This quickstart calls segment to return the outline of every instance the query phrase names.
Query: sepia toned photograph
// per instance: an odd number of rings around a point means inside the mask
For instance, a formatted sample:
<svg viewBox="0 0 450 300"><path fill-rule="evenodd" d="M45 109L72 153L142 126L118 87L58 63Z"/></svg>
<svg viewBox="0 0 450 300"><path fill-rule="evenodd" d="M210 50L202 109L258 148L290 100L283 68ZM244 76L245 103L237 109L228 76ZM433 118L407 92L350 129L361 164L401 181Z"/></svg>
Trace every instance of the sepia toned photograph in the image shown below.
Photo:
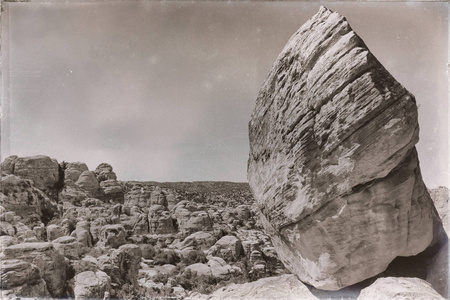
<svg viewBox="0 0 450 300"><path fill-rule="evenodd" d="M449 2L439 1L345 1L92 1L2 1L1 12L1 128L0 255L1 299L197 299L202 300L241 299L358 300L449 299L449 120Z"/></svg>

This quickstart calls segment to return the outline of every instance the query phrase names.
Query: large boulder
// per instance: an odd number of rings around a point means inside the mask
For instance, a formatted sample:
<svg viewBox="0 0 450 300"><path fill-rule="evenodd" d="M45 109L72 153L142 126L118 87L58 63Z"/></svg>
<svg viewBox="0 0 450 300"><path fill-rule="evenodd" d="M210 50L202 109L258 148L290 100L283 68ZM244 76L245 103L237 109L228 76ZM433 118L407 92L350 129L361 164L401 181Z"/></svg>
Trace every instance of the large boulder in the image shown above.
<svg viewBox="0 0 450 300"><path fill-rule="evenodd" d="M59 169L59 165L57 161L47 156L39 155L40 156L22 157L18 157L14 162L14 175L18 176L24 179L29 179L33 181L36 188L43 190L47 190L55 188L60 179Z"/></svg>
<svg viewBox="0 0 450 300"><path fill-rule="evenodd" d="M46 283L48 290L52 297L60 297L64 295L66 286L66 263L64 257L56 250L54 248L51 243L23 243L6 247L3 251L1 260L8 260L15 259L24 261L35 265L40 269L42 276Z"/></svg>
<svg viewBox="0 0 450 300"><path fill-rule="evenodd" d="M413 299L421 300L444 299L432 288L430 284L423 280L416 278L386 277L377 279L374 283L362 290L357 300L382 300L386 299L397 300L404 300Z"/></svg>
<svg viewBox="0 0 450 300"><path fill-rule="evenodd" d="M416 103L414 97L386 71L351 28L345 18L321 6L318 13L305 23L291 38L277 59L259 93L249 126L250 152L248 167L248 180L261 214L261 222L270 236L279 255L286 267L303 281L321 289L337 290L381 273L395 257L415 255L425 250L437 236L440 221L422 179L415 147L419 137Z"/></svg>

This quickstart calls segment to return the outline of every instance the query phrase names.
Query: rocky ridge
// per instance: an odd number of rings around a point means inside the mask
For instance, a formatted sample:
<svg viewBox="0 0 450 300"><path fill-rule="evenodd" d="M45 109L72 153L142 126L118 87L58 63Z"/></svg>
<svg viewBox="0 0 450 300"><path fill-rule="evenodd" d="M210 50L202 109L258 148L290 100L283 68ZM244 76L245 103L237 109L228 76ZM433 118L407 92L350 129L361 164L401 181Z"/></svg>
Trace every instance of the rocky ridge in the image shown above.
<svg viewBox="0 0 450 300"><path fill-rule="evenodd" d="M290 39L274 64L259 93L249 126L250 150L248 169L249 183L261 214L261 220L285 266L303 281L320 289L338 290L382 273L396 257L415 256L429 248L447 241L439 217L422 179L415 145L419 136L416 102L413 95L394 79L372 54L362 40L352 29L346 19L322 6L318 13L305 23Z"/></svg>

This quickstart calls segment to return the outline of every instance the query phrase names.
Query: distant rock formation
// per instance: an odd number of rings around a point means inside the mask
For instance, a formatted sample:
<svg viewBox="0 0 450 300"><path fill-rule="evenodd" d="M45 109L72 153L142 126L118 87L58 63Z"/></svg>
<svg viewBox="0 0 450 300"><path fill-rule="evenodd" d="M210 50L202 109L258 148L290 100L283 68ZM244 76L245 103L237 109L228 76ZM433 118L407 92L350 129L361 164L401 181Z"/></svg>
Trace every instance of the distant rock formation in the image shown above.
<svg viewBox="0 0 450 300"><path fill-rule="evenodd" d="M180 299L193 289L211 289L227 280L254 280L263 277L283 274L287 271L278 259L269 238L258 225L248 184L225 182L159 183L155 182L119 182L110 164L102 163L93 172L82 162L59 162L47 156L25 157L10 156L1 164L2 170L0 201L0 251L1 299L14 299L18 297L37 298L50 297L84 299L99 298L114 299L176 297ZM203 271L207 277L202 277L194 272Z"/></svg>
<svg viewBox="0 0 450 300"><path fill-rule="evenodd" d="M259 93L249 126L250 150L248 165L248 177L250 186L261 213L262 222L285 266L302 280L320 289L337 290L381 273L395 257L415 255L425 250L442 232L442 225L422 179L415 145L420 137L415 98L386 71L352 29L344 17L321 6L318 13L305 23L291 38L277 59Z"/></svg>

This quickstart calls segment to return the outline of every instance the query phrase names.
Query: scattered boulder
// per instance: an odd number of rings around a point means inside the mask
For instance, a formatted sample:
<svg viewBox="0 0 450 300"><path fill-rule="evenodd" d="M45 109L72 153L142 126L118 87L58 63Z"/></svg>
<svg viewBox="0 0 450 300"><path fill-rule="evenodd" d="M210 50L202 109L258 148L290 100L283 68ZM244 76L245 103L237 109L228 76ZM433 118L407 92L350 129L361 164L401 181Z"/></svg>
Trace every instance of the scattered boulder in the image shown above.
<svg viewBox="0 0 450 300"><path fill-rule="evenodd" d="M113 169L111 165L106 163L101 163L96 169L95 171L94 171L99 183L107 180L117 180L117 176L116 175L113 171Z"/></svg>
<svg viewBox="0 0 450 300"><path fill-rule="evenodd" d="M222 280L229 279L233 270L230 265L227 264L222 258L218 257L209 257L207 264L210 268L212 276L213 276Z"/></svg>
<svg viewBox="0 0 450 300"><path fill-rule="evenodd" d="M117 248L126 243L126 234L125 230L123 226L119 224L116 224L112 225L106 225L102 227L100 234L100 238L99 242L106 246L107 247Z"/></svg>
<svg viewBox="0 0 450 300"><path fill-rule="evenodd" d="M55 250L52 244L43 242L45 243L26 243L18 244L6 247L3 251L3 259L9 260L14 259L21 260L36 265L41 271L42 277L45 281L47 285L48 291L52 297L61 297L64 295L66 284L66 263L63 256L59 252Z"/></svg>
<svg viewBox="0 0 450 300"><path fill-rule="evenodd" d="M289 41L275 63L259 93L249 126L250 150L248 166L248 180L261 213L261 223L271 237L279 256L287 268L303 281L320 289L337 290L383 272L395 257L415 255L423 251L437 238L434 227L437 219L432 202L422 180L415 145L419 138L416 103L413 95L397 82L369 51L362 40L352 30L345 18L321 6L318 13L305 23Z"/></svg>
<svg viewBox="0 0 450 300"><path fill-rule="evenodd" d="M149 233L150 232L149 221L147 214L143 213L137 215L134 222L133 229L133 234L136 235L144 235ZM154 230L152 227L153 233L157 230ZM158 224L154 227L158 228Z"/></svg>
<svg viewBox="0 0 450 300"><path fill-rule="evenodd" d="M216 241L216 239L211 233L200 231L192 234L187 237L181 242L174 245L177 248L181 250L190 247L200 250L208 250Z"/></svg>
<svg viewBox="0 0 450 300"><path fill-rule="evenodd" d="M154 210L149 213L148 219L149 223L149 231L150 233L159 234L164 234L176 232L174 225L174 222L169 212L165 210L161 210L155 211Z"/></svg>
<svg viewBox="0 0 450 300"><path fill-rule="evenodd" d="M202 275L205 276L211 276L212 274L211 269L208 265L201 263L196 263L190 265L185 268L185 273L187 269L188 270L193 273L195 273L200 276Z"/></svg>
<svg viewBox="0 0 450 300"><path fill-rule="evenodd" d="M65 235L65 230L61 227L55 224L50 224L52 225L47 226L47 239L48 241L52 241L56 239Z"/></svg>
<svg viewBox="0 0 450 300"><path fill-rule="evenodd" d="M141 251L138 245L128 244L121 246L117 249L113 251L108 262L99 264L104 267L104 271L110 275L112 283L116 283L120 286L127 283L135 287L139 286L138 285L138 277L140 264L142 255L141 256Z"/></svg>
<svg viewBox="0 0 450 300"><path fill-rule="evenodd" d="M151 190L148 188L141 185L135 185L125 194L124 199L124 205L129 208L136 206L136 207L143 208L150 207L150 200Z"/></svg>
<svg viewBox="0 0 450 300"><path fill-rule="evenodd" d="M101 271L94 272L92 271L87 271L80 273L75 276L75 287L74 289L75 299L103 299L106 292L110 293L109 292L111 285L111 281L109 276L105 273Z"/></svg>
<svg viewBox="0 0 450 300"><path fill-rule="evenodd" d="M85 192L78 186L73 182L71 181L65 181L65 182L64 186L60 192L59 191L58 197L61 202L69 202L74 205L79 206L80 206L83 201L88 198L88 194Z"/></svg>
<svg viewBox="0 0 450 300"><path fill-rule="evenodd" d="M201 230L204 231L212 231L213 229L212 227L213 223L209 216L207 212L203 211L196 211L191 213L189 218L182 228L183 229L189 233L191 233L196 232Z"/></svg>
<svg viewBox="0 0 450 300"><path fill-rule="evenodd" d="M213 256L217 256L222 258L229 262L232 261L236 261L244 255L243 247L241 241L236 237L232 235L226 235L221 238L208 250L208 254Z"/></svg>
<svg viewBox="0 0 450 300"><path fill-rule="evenodd" d="M86 164L85 163L77 162L71 162L73 163L68 163L66 164L66 168L64 171L65 180L70 180L75 183L76 182L77 182L80 176L84 171L88 171L89 170Z"/></svg>
<svg viewBox="0 0 450 300"><path fill-rule="evenodd" d="M423 280L416 278L388 277L377 279L374 283L362 290L357 300L379 300L390 299L394 300L419 299L423 300L440 299L444 299L432 288L430 284Z"/></svg>
<svg viewBox="0 0 450 300"><path fill-rule="evenodd" d="M0 237L0 241L1 251L3 251L3 248L16 244L20 243L19 242L16 238L9 235L3 235L1 236ZM2 224L0 222L0 228Z"/></svg>
<svg viewBox="0 0 450 300"><path fill-rule="evenodd" d="M3 260L0 270L0 275L2 284L1 299L12 299L18 297L29 297L50 298L46 283L42 278L40 270L36 265L25 261L12 259L14 260Z"/></svg>
<svg viewBox="0 0 450 300"><path fill-rule="evenodd" d="M78 240L74 237L68 236L64 236L54 239L52 243L55 249L64 256L68 258L73 260L80 259L80 256L84 253L85 249L83 244L77 241Z"/></svg>
<svg viewBox="0 0 450 300"><path fill-rule="evenodd" d="M11 289L18 286L35 283L41 279L40 269L35 265L28 262L14 259L12 260L8 260L2 261L2 267L0 270L2 286L2 289Z"/></svg>
<svg viewBox="0 0 450 300"><path fill-rule="evenodd" d="M124 195L122 186L121 186L117 180L109 179L100 182L100 186L102 189L104 194L104 198L106 202L119 203L124 203Z"/></svg>
<svg viewBox="0 0 450 300"><path fill-rule="evenodd" d="M77 179L76 185L90 197L95 198L102 199L104 195L103 190L102 190L96 177L94 172L90 171L85 171L80 174L78 181Z"/></svg>
<svg viewBox="0 0 450 300"><path fill-rule="evenodd" d="M89 248L93 246L93 240L92 236L90 232L90 226L88 222L84 221L81 221L76 224L76 228L75 229L71 234L72 237L75 237L77 242L82 246L87 247Z"/></svg>

